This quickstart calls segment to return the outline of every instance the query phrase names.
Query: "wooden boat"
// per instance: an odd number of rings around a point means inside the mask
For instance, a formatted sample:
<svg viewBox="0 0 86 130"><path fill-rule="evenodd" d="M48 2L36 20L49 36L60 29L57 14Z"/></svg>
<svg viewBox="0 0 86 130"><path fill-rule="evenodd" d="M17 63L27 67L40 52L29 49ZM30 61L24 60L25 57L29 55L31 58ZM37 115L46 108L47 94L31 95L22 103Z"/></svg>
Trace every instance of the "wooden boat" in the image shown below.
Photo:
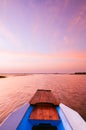
<svg viewBox="0 0 86 130"><path fill-rule="evenodd" d="M37 91L30 101L29 103L26 103L22 106L10 114L6 119L0 126L0 130L44 130L42 129L47 130L86 130L86 123L78 113L70 108L61 103L59 103L57 99L54 96L51 91L52 90L37 90Z"/></svg>

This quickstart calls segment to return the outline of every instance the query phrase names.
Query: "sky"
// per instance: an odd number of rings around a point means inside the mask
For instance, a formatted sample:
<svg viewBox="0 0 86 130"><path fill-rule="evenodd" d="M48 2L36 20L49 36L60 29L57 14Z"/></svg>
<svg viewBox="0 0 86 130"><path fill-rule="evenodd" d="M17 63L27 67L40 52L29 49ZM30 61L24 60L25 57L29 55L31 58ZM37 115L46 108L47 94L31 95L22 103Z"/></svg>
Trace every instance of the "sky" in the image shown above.
<svg viewBox="0 0 86 130"><path fill-rule="evenodd" d="M15 72L22 73L65 73L86 71L86 0L0 0L0 73L17 73Z"/></svg>

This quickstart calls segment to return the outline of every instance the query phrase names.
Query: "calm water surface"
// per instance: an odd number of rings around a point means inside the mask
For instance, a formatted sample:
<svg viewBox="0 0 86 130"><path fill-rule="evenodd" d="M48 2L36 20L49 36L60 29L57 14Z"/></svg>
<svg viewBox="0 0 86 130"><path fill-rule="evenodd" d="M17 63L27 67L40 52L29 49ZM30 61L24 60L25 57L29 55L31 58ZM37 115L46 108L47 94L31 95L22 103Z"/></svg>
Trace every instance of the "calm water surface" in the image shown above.
<svg viewBox="0 0 86 130"><path fill-rule="evenodd" d="M86 75L63 75L45 74L39 74L37 75L33 74L35 75L21 76L11 77L0 79L0 124L8 115L8 114L26 102L28 102L33 95L37 89L51 89L56 97L60 100L59 101L72 108L78 112L79 112L82 117L86 120Z"/></svg>

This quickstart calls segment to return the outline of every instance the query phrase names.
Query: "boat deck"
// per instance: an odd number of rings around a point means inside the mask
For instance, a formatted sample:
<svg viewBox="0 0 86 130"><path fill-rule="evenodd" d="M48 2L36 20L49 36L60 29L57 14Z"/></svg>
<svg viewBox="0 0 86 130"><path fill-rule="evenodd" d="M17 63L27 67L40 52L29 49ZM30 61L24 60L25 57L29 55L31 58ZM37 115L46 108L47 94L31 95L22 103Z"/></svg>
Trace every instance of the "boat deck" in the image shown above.
<svg viewBox="0 0 86 130"><path fill-rule="evenodd" d="M59 105L59 102L55 97L51 91L52 90L41 90L39 88L32 98L29 103L32 105L34 105L38 103L50 103L57 106Z"/></svg>
<svg viewBox="0 0 86 130"><path fill-rule="evenodd" d="M59 120L59 117L57 112L55 108L56 107L50 104L41 104L40 106L40 104L36 106L35 107L32 112L30 116L30 119L32 119L36 120L34 119L39 120Z"/></svg>
<svg viewBox="0 0 86 130"><path fill-rule="evenodd" d="M52 93L51 90L37 90L37 91L33 97L32 98L30 102L30 104L34 106L34 108L30 116L30 119L39 120L59 120L59 118L58 114L56 110L56 106L60 105L59 104L59 103Z"/></svg>

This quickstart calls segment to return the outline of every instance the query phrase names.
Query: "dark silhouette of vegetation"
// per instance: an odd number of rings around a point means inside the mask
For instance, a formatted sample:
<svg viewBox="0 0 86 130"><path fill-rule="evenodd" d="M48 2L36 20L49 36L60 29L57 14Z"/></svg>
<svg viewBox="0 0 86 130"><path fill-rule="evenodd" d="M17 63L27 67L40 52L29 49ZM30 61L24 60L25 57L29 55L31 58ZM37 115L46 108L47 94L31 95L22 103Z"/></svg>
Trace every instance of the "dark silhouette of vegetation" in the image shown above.
<svg viewBox="0 0 86 130"><path fill-rule="evenodd" d="M86 72L75 72L75 74L76 74L79 75L77 74L84 75L86 74Z"/></svg>
<svg viewBox="0 0 86 130"><path fill-rule="evenodd" d="M0 78L6 78L6 76L2 76L4 75L0 76Z"/></svg>

